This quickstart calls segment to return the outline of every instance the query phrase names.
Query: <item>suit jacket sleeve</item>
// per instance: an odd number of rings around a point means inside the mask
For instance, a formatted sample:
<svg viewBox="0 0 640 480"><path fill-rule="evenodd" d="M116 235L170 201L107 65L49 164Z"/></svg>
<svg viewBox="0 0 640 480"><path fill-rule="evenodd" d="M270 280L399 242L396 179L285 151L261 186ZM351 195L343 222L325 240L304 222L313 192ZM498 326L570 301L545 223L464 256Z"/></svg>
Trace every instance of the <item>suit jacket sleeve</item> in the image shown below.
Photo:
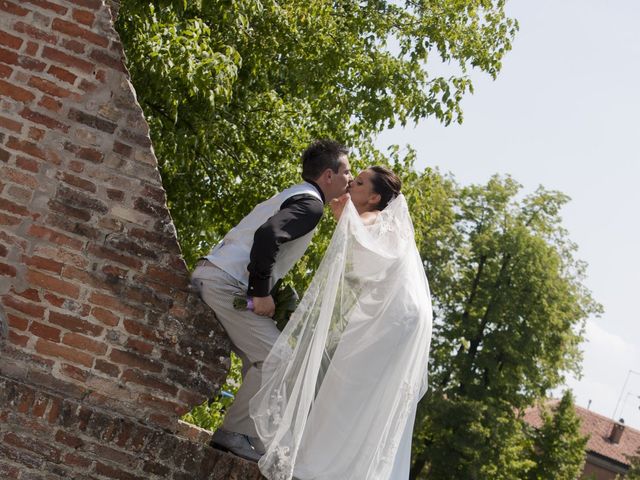
<svg viewBox="0 0 640 480"><path fill-rule="evenodd" d="M248 266L249 275L248 296L257 297L264 297L269 295L269 287L271 282L272 272L279 249L282 244L296 239L305 235L315 228L322 216L324 206L321 200L308 194L300 194L287 199L282 205L280 210L256 230L250 256L250 262Z"/></svg>

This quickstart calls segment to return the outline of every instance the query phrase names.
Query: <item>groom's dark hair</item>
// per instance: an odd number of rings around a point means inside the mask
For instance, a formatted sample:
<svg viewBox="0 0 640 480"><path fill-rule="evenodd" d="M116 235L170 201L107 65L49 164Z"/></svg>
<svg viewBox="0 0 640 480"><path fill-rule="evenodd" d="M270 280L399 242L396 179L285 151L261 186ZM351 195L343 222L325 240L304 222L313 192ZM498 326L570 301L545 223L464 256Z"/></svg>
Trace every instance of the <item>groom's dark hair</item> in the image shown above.
<svg viewBox="0 0 640 480"><path fill-rule="evenodd" d="M339 160L342 155L348 155L349 151L347 147L336 141L328 139L319 139L313 141L304 151L302 155L302 161L303 165L302 172L302 179L314 181L328 168L337 173L340 165Z"/></svg>

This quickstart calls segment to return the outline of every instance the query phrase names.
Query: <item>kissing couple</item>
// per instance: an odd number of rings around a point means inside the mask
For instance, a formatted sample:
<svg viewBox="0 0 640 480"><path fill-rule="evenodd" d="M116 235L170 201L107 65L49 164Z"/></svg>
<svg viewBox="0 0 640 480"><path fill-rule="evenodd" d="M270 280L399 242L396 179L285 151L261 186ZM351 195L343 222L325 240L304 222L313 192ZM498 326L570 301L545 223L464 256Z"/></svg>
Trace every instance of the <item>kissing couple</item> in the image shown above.
<svg viewBox="0 0 640 480"><path fill-rule="evenodd" d="M290 187L259 204L198 263L191 280L205 302L212 308L230 338L233 350L241 359L243 381L220 429L213 434L212 445L258 463L261 472L268 480L407 480L409 476L412 432L417 403L427 390L427 367L431 334L432 310L428 283L415 242L413 226L398 176L383 166L371 166L352 178L346 147L332 140L316 140L302 153L302 183ZM270 291L304 254L328 203L338 222L328 248L305 294L281 333L272 319L276 308ZM252 309L239 309L233 306L239 295L252 300Z"/></svg>

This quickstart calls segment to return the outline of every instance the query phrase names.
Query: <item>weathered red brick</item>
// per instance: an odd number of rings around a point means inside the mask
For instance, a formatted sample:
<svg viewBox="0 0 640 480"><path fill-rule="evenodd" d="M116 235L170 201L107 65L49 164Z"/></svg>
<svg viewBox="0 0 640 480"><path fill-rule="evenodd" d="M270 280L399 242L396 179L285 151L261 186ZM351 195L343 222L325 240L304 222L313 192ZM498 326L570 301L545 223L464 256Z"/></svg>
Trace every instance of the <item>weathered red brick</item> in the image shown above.
<svg viewBox="0 0 640 480"><path fill-rule="evenodd" d="M79 219L86 225L90 220L92 215L90 211L70 206L63 202L57 201L55 199L51 199L47 204L51 211L59 212L64 215L65 221L55 221L50 215L47 223L51 225L74 234L82 234L74 228L78 223L69 224L66 220L69 217L73 217L73 219ZM61 219L59 215L55 219Z"/></svg>
<svg viewBox="0 0 640 480"><path fill-rule="evenodd" d="M76 160L72 160L68 162L68 165L69 169L77 173L82 173L84 170L84 166L85 166L84 162L81 162Z"/></svg>
<svg viewBox="0 0 640 480"><path fill-rule="evenodd" d="M0 161L7 163L11 157L11 153L1 148L0 149ZM0 186L0 190L1 192L1 188Z"/></svg>
<svg viewBox="0 0 640 480"><path fill-rule="evenodd" d="M156 250L143 246L136 242L135 241L123 238L113 238L108 240L108 245L112 248L118 251L124 252L138 256L145 257L151 259L157 259L158 253Z"/></svg>
<svg viewBox="0 0 640 480"><path fill-rule="evenodd" d="M113 146L113 151L125 157L129 157L133 149L134 148L130 146L115 140Z"/></svg>
<svg viewBox="0 0 640 480"><path fill-rule="evenodd" d="M95 33L90 30L81 27L76 23L71 22L58 18L54 18L52 25L52 29L70 36L81 38L102 47L108 46L109 40L104 36Z"/></svg>
<svg viewBox="0 0 640 480"><path fill-rule="evenodd" d="M9 167L3 167L0 172L5 179L10 182L26 186L33 190L38 186L38 180L33 176L14 169ZM16 164L21 167L25 166L23 161L26 160L22 157L18 157ZM31 164L26 166L32 166Z"/></svg>
<svg viewBox="0 0 640 480"><path fill-rule="evenodd" d="M55 273L60 274L62 270L63 264L57 261L53 260L49 258L45 258L35 255L30 257L23 255L22 258L23 263L41 270L46 270Z"/></svg>
<svg viewBox="0 0 640 480"><path fill-rule="evenodd" d="M109 358L115 362L140 369L156 373L162 372L163 368L162 364L154 360L149 359L137 354L117 349L113 349L110 354Z"/></svg>
<svg viewBox="0 0 640 480"><path fill-rule="evenodd" d="M93 462L93 460L85 455L73 453L67 453L63 458L65 465L87 469Z"/></svg>
<svg viewBox="0 0 640 480"><path fill-rule="evenodd" d="M93 10L98 10L102 7L102 3L101 0L75 0L74 4Z"/></svg>
<svg viewBox="0 0 640 480"><path fill-rule="evenodd" d="M172 414L178 414L180 415L184 413L189 410L185 406L181 404L167 400L161 399L152 395L146 394L141 394L139 397L139 402L143 405L153 408L155 410L160 410Z"/></svg>
<svg viewBox="0 0 640 480"><path fill-rule="evenodd" d="M22 123L8 118L3 116L0 116L0 128L1 128L12 131L18 133L20 133L22 128Z"/></svg>
<svg viewBox="0 0 640 480"><path fill-rule="evenodd" d="M4 443L7 444L13 445L21 449L36 452L39 456L55 463L59 463L60 451L54 447L33 437L20 436L12 432L7 432L4 437Z"/></svg>
<svg viewBox="0 0 640 480"><path fill-rule="evenodd" d="M8 339L11 344L21 347L26 347L31 337L27 336L21 335L10 329L9 332Z"/></svg>
<svg viewBox="0 0 640 480"><path fill-rule="evenodd" d="M85 350L90 351L98 355L103 355L107 350L107 345L99 341L94 340L88 337L75 333L68 333L63 336L62 343L77 348L81 350Z"/></svg>
<svg viewBox="0 0 640 480"><path fill-rule="evenodd" d="M93 49L89 56L92 59L101 64L122 72L127 72L121 57L116 57L109 55L106 51L99 49Z"/></svg>
<svg viewBox="0 0 640 480"><path fill-rule="evenodd" d="M62 403L60 399L54 398L53 398L51 402L51 406L49 410L48 417L49 424L55 422L58 417L62 407Z"/></svg>
<svg viewBox="0 0 640 480"><path fill-rule="evenodd" d="M121 378L125 383L129 382L134 383L151 388L167 393L171 395L176 395L178 389L174 386L166 383L156 377L150 375L146 375L134 369L128 369L123 372Z"/></svg>
<svg viewBox="0 0 640 480"><path fill-rule="evenodd" d="M30 56L35 56L39 49L39 44L33 41L28 41L26 50L26 54Z"/></svg>
<svg viewBox="0 0 640 480"><path fill-rule="evenodd" d="M118 480L143 480L146 478L129 473L124 470L117 468L112 467L98 461L96 463L95 470L99 475Z"/></svg>
<svg viewBox="0 0 640 480"><path fill-rule="evenodd" d="M0 244L0 257L6 257L7 255L8 251L5 245Z"/></svg>
<svg viewBox="0 0 640 480"><path fill-rule="evenodd" d="M15 288L11 288L11 293L19 296L26 299L38 302L41 300L39 292L35 289L26 289L21 291L17 291Z"/></svg>
<svg viewBox="0 0 640 480"><path fill-rule="evenodd" d="M125 319L123 323L126 331L134 335L142 336L143 337L154 342L159 342L161 339L156 330L152 329L147 326L135 321L129 319Z"/></svg>
<svg viewBox="0 0 640 480"><path fill-rule="evenodd" d="M42 417L44 414L49 404L49 400L44 397L40 397L35 399L32 411L30 412L36 417Z"/></svg>
<svg viewBox="0 0 640 480"><path fill-rule="evenodd" d="M74 9L72 13L72 17L78 22L86 25L91 26L95 20L95 16L92 12L85 10Z"/></svg>
<svg viewBox="0 0 640 480"><path fill-rule="evenodd" d="M30 324L29 331L35 335L53 342L58 343L60 342L60 337L61 333L60 329L35 321Z"/></svg>
<svg viewBox="0 0 640 480"><path fill-rule="evenodd" d="M19 330L26 331L29 324L29 320L24 318L20 316L9 313L7 313L8 325L12 328Z"/></svg>
<svg viewBox="0 0 640 480"><path fill-rule="evenodd" d="M76 75L63 68L53 65L52 64L46 72L54 76L60 80L73 85L77 77Z"/></svg>
<svg viewBox="0 0 640 480"><path fill-rule="evenodd" d="M50 342L41 338L35 343L35 350L39 353L46 356L62 358L71 362L83 365L89 368L93 365L93 356L87 353L79 351L73 348L67 347L56 343Z"/></svg>
<svg viewBox="0 0 640 480"><path fill-rule="evenodd" d="M67 205L88 210L97 212L103 214L107 213L108 209L107 205L97 198L82 192L59 185L56 194L55 199L60 201Z"/></svg>
<svg viewBox="0 0 640 480"><path fill-rule="evenodd" d="M65 88L61 87L57 84L48 80L39 77L33 76L28 80L28 85L33 87L43 92L56 97L64 98L69 97L72 93L71 91Z"/></svg>
<svg viewBox="0 0 640 480"><path fill-rule="evenodd" d="M17 275L17 271L15 267L15 266L0 262L0 276L3 276L14 277Z"/></svg>
<svg viewBox="0 0 640 480"><path fill-rule="evenodd" d="M17 215L24 216L28 216L30 213L28 209L23 206L10 201L9 199L0 198L0 209L11 213Z"/></svg>
<svg viewBox="0 0 640 480"><path fill-rule="evenodd" d="M109 310L104 309L99 307L93 307L91 310L91 314L98 320L104 324L110 326L116 326L119 322L120 318Z"/></svg>
<svg viewBox="0 0 640 480"><path fill-rule="evenodd" d="M32 224L27 231L27 234L39 238L43 239L56 244L69 247L76 250L80 250L83 246L83 242L56 231L40 225Z"/></svg>
<svg viewBox="0 0 640 480"><path fill-rule="evenodd" d="M26 16L30 11L21 7L14 3L7 0L2 0L0 3L0 10L7 12L13 15L22 16Z"/></svg>
<svg viewBox="0 0 640 480"><path fill-rule="evenodd" d="M38 141L40 141L44 136L46 132L42 129L37 128L33 126L29 127L28 137L33 140Z"/></svg>
<svg viewBox="0 0 640 480"><path fill-rule="evenodd" d="M104 158L104 154L100 151L92 148L79 146L67 141L64 145L65 150L69 151L74 153L76 157L96 163L101 163Z"/></svg>
<svg viewBox="0 0 640 480"><path fill-rule="evenodd" d="M118 377L120 374L120 368L116 365L106 361L102 359L96 359L94 369L98 370L112 377Z"/></svg>
<svg viewBox="0 0 640 480"><path fill-rule="evenodd" d="M79 368L75 366L63 363L60 368L61 373L62 373L68 377L72 378L81 382L86 382L89 377L90 373L86 370Z"/></svg>
<svg viewBox="0 0 640 480"><path fill-rule="evenodd" d="M67 133L70 127L70 126L62 123L55 119L41 113L34 111L27 107L26 107L19 113L22 117L35 123L41 124L51 129L59 130L65 133Z"/></svg>
<svg viewBox="0 0 640 480"><path fill-rule="evenodd" d="M29 91L10 83L0 79L0 95L4 95L9 97L17 101L24 102L31 102L35 97L35 95Z"/></svg>
<svg viewBox="0 0 640 480"><path fill-rule="evenodd" d="M107 197L111 200L121 202L124 198L125 194L123 191L115 189L109 189L108 187L107 192Z"/></svg>
<svg viewBox="0 0 640 480"><path fill-rule="evenodd" d="M49 314L49 322L60 326L70 331L84 334L96 337L102 334L104 330L103 327L89 322L79 317L52 311Z"/></svg>
<svg viewBox="0 0 640 480"><path fill-rule="evenodd" d="M57 171L56 178L68 184L82 189L90 192L95 193L96 191L96 186L94 183L80 177L61 171Z"/></svg>
<svg viewBox="0 0 640 480"><path fill-rule="evenodd" d="M25 204L29 203L33 196L33 190L20 187L16 185L10 185L7 191L8 196L14 199L19 203Z"/></svg>
<svg viewBox="0 0 640 480"><path fill-rule="evenodd" d="M66 281L45 274L31 269L29 269L26 275L26 279L34 285L47 289L53 290L53 291L72 298L78 298L80 290L78 286Z"/></svg>
<svg viewBox="0 0 640 480"><path fill-rule="evenodd" d="M72 51L76 53L85 53L85 47L86 43L80 42L74 39L66 38L62 40L61 46L66 49Z"/></svg>
<svg viewBox="0 0 640 480"><path fill-rule="evenodd" d="M119 253L117 251L109 249L100 245L90 244L88 247L88 252L96 257L111 260L135 269L140 269L142 266L142 262L139 260L133 257Z"/></svg>
<svg viewBox="0 0 640 480"><path fill-rule="evenodd" d="M93 69L93 64L81 58L68 54L56 49L46 46L44 47L42 54L43 58L49 59L68 66L69 67L76 68L90 74Z"/></svg>
<svg viewBox="0 0 640 480"><path fill-rule="evenodd" d="M62 104L60 101L56 100L50 96L44 95L38 103L38 105L43 107L51 111L58 112L62 109Z"/></svg>
<svg viewBox="0 0 640 480"><path fill-rule="evenodd" d="M88 93L91 92L95 91L98 87L98 85L88 81L86 79L82 79L79 85L78 86L81 90Z"/></svg>
<svg viewBox="0 0 640 480"><path fill-rule="evenodd" d="M179 271L171 270L159 267L150 264L147 270L147 277L155 282L159 282L172 287L179 288L186 288L189 283L188 275L186 271Z"/></svg>
<svg viewBox="0 0 640 480"><path fill-rule="evenodd" d="M18 50L24 41L20 38L10 34L4 31L0 31L0 44L1 44L13 49ZM17 22L20 23L22 22Z"/></svg>
<svg viewBox="0 0 640 480"><path fill-rule="evenodd" d="M40 319L43 318L45 309L42 305L35 304L30 302L22 301L17 299L11 295L4 295L3 300L4 306L20 312L31 317Z"/></svg>
<svg viewBox="0 0 640 480"><path fill-rule="evenodd" d="M149 354L153 351L154 347L153 345L134 338L129 338L126 344L126 347L132 350L139 352L143 354Z"/></svg>
<svg viewBox="0 0 640 480"><path fill-rule="evenodd" d="M161 354L161 358L170 362L187 370L192 371L196 368L196 361L192 357L178 354L177 352L168 350L162 350Z"/></svg>
<svg viewBox="0 0 640 480"><path fill-rule="evenodd" d="M13 68L9 66L4 64L0 64L0 78L8 78L11 74L13 72Z"/></svg>
<svg viewBox="0 0 640 480"><path fill-rule="evenodd" d="M44 9L50 10L60 15L64 15L67 13L68 9L65 7L56 3L51 2L47 0L21 0L26 3L30 3Z"/></svg>
<svg viewBox="0 0 640 480"><path fill-rule="evenodd" d="M5 146L11 149L23 152L34 157L39 158L43 160L47 160L47 154L35 144L31 142L24 140L20 140L14 137L9 137L9 139Z"/></svg>
<svg viewBox="0 0 640 480"><path fill-rule="evenodd" d="M57 442L75 449L81 447L86 443L82 439L70 433L66 432L62 430L58 430L54 437Z"/></svg>
<svg viewBox="0 0 640 480"><path fill-rule="evenodd" d="M48 257L55 258L55 260L64 264L76 266L77 267L86 269L89 264L89 260L81 253L74 253L61 248L49 246L42 244L34 246L33 255L44 257Z"/></svg>
<svg viewBox="0 0 640 480"><path fill-rule="evenodd" d="M46 32L31 25L27 24L23 22L16 22L13 27L15 31L25 34L39 41L44 41L51 44L55 45L57 41L57 36L48 32Z"/></svg>
<svg viewBox="0 0 640 480"><path fill-rule="evenodd" d="M108 120L81 111L73 108L71 108L68 115L68 118L79 122L90 127L112 134L114 133L117 126L116 124Z"/></svg>
<svg viewBox="0 0 640 480"><path fill-rule="evenodd" d="M47 65L43 62L26 55L17 54L16 52L2 48L0 48L0 62L19 66L27 70L37 71L39 72L43 71L46 66Z"/></svg>

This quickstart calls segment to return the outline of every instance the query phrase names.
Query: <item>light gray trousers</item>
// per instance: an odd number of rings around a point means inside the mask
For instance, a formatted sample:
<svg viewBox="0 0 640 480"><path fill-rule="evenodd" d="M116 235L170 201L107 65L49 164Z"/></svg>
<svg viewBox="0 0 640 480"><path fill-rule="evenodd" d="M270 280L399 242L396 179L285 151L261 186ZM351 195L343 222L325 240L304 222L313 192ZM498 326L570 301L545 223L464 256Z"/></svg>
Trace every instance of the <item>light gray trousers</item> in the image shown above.
<svg viewBox="0 0 640 480"><path fill-rule="evenodd" d="M226 413L222 428L226 430L256 437L257 434L254 423L249 414L249 401L261 387L261 373L262 365L280 333L272 319L267 317L256 315L252 311L238 310L233 307L233 301L236 296L246 296L246 286L224 271L210 263L195 269L192 275L192 284L196 287L204 301L210 306L225 329L232 343L232 349L241 359L243 363L242 373L243 382L236 395L233 403Z"/></svg>

